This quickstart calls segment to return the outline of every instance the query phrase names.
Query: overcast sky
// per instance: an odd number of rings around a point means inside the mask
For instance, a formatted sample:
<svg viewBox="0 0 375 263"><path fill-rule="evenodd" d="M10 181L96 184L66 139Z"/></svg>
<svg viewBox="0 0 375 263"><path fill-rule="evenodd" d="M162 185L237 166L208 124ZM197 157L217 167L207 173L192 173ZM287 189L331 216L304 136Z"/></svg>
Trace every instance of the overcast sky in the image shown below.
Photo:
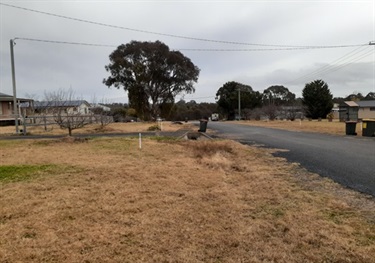
<svg viewBox="0 0 375 263"><path fill-rule="evenodd" d="M365 94L375 91L375 46L368 43L375 40L375 1L303 1L121 1L52 1L10 1L0 0L0 92L12 95L12 85L10 55L10 39L17 38L109 45L105 47L48 43L17 39L14 47L17 91L17 97L31 96L42 101L45 92L73 88L76 96L91 101L128 102L127 95L124 91L106 87L102 82L108 75L104 68L109 62L108 56L118 45L128 43L133 40L142 41L162 41L173 50L179 50L201 69L195 93L184 96L185 101L214 102L217 90L228 81L236 81L250 86L257 91L262 91L272 85L283 85L299 97L306 83L319 79L325 80L335 97L344 97L356 91ZM283 50L293 46L312 46L316 48Z"/></svg>

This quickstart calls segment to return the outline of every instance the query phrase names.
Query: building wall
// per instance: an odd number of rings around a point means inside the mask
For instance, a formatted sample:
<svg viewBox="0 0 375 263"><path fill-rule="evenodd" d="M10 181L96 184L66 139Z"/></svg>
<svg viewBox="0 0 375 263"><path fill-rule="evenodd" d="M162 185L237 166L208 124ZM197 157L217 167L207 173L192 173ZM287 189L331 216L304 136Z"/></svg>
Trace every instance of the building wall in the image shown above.
<svg viewBox="0 0 375 263"><path fill-rule="evenodd" d="M82 115L88 114L90 113L89 108L87 105L83 104L82 104L78 107L69 107L67 110L68 113L71 114L84 114Z"/></svg>
<svg viewBox="0 0 375 263"><path fill-rule="evenodd" d="M78 109L79 111L79 113L84 114L89 114L89 107L85 104L81 104Z"/></svg>
<svg viewBox="0 0 375 263"><path fill-rule="evenodd" d="M6 102L0 102L0 118L7 119L12 117L13 109L13 105L12 101L10 104L7 100Z"/></svg>
<svg viewBox="0 0 375 263"><path fill-rule="evenodd" d="M350 120L354 121L358 120L358 107L340 107L339 118L340 120L345 121Z"/></svg>
<svg viewBox="0 0 375 263"><path fill-rule="evenodd" d="M373 107L368 107L364 108L360 108L358 114L358 118L361 119L375 119L375 108Z"/></svg>

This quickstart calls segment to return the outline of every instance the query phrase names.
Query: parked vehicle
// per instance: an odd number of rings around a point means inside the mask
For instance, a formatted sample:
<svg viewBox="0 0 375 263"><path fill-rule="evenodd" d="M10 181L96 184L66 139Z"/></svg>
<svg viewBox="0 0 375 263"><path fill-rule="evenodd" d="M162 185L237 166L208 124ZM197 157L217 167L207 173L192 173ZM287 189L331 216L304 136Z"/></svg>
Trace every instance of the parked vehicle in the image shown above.
<svg viewBox="0 0 375 263"><path fill-rule="evenodd" d="M219 114L217 113L213 113L211 116L211 121L218 121L219 119Z"/></svg>

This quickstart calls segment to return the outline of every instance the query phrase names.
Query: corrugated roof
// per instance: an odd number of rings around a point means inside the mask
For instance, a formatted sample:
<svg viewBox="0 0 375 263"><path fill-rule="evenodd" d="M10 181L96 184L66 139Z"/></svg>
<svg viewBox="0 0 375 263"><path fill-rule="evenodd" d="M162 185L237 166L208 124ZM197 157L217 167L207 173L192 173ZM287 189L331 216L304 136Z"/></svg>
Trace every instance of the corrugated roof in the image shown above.
<svg viewBox="0 0 375 263"><path fill-rule="evenodd" d="M366 107L375 107L375 100L370 100L368 101L358 101L357 103L361 108Z"/></svg>
<svg viewBox="0 0 375 263"><path fill-rule="evenodd" d="M13 97L13 96L6 94L0 92L0 97Z"/></svg>
<svg viewBox="0 0 375 263"><path fill-rule="evenodd" d="M77 107L83 104L88 104L86 101L82 100L76 100L72 101L46 101L34 102L34 106L37 107Z"/></svg>
<svg viewBox="0 0 375 263"><path fill-rule="evenodd" d="M351 107L359 107L359 106L356 102L352 101L345 101L344 103Z"/></svg>
<svg viewBox="0 0 375 263"><path fill-rule="evenodd" d="M13 95L10 95L3 93L0 92L0 101L13 101ZM17 99L17 100L25 102L23 101L32 101L32 99L18 98Z"/></svg>

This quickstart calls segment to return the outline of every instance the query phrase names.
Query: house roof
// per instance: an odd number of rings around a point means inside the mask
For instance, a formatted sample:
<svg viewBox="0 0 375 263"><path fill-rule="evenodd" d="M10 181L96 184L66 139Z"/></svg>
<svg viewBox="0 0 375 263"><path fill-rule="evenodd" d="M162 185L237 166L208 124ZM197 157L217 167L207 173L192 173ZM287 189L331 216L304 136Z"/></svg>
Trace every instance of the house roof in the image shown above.
<svg viewBox="0 0 375 263"><path fill-rule="evenodd" d="M86 104L87 106L91 106L90 105L87 101L83 100L74 100L72 101L36 101L33 103L34 107L35 108L39 108L58 107L78 107L83 104ZM20 105L21 109L23 107L27 107L31 106L27 103L24 103Z"/></svg>
<svg viewBox="0 0 375 263"><path fill-rule="evenodd" d="M341 102L339 105L340 109L342 107L359 107L359 106L356 102L352 101L343 101L345 102Z"/></svg>
<svg viewBox="0 0 375 263"><path fill-rule="evenodd" d="M375 107L375 100L369 100L367 101L358 101L357 104L360 105L358 106L362 108L367 107Z"/></svg>
<svg viewBox="0 0 375 263"><path fill-rule="evenodd" d="M13 97L13 96L5 94L0 92L0 97Z"/></svg>
<svg viewBox="0 0 375 263"><path fill-rule="evenodd" d="M345 101L344 103L348 105L350 107L358 107L359 106L356 102L352 101Z"/></svg>
<svg viewBox="0 0 375 263"><path fill-rule="evenodd" d="M0 92L0 101L13 101L13 95L10 95L3 93ZM18 98L16 99L23 102L28 101L32 101L32 99Z"/></svg>
<svg viewBox="0 0 375 263"><path fill-rule="evenodd" d="M110 111L110 107L100 104L91 104L91 107L94 108L101 108L105 111Z"/></svg>

